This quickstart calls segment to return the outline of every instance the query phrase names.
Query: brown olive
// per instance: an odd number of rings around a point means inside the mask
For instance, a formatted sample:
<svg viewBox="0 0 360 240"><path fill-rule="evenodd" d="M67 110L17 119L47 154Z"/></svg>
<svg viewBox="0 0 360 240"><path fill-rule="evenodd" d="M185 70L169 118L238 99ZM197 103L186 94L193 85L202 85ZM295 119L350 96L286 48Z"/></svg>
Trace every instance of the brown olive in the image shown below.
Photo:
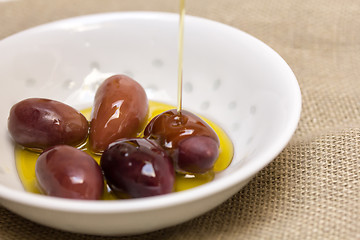
<svg viewBox="0 0 360 240"><path fill-rule="evenodd" d="M73 108L63 103L49 99L37 98L30 98L19 102L11 108L8 120L8 128L11 135L15 142L28 148L45 149L54 145L63 144L77 146L85 142L88 134L89 124L85 117L79 112Z"/></svg>
<svg viewBox="0 0 360 240"><path fill-rule="evenodd" d="M39 157L36 163L35 169L37 181L40 188L46 195L65 198L80 199L96 200L101 198L103 192L104 184L102 173L100 167L90 155L76 148L65 145L59 145L50 148L43 152Z"/></svg>
<svg viewBox="0 0 360 240"><path fill-rule="evenodd" d="M174 162L176 171L183 173L204 173L212 169L219 153L219 138L210 126L198 116L186 110L182 110L179 112L175 109L171 109L156 116L149 122L144 131L144 136L149 139L153 139L163 147Z"/></svg>
<svg viewBox="0 0 360 240"><path fill-rule="evenodd" d="M90 125L89 146L92 151L96 153L103 152L109 144L119 139L135 137L141 132L146 123L148 112L148 100L145 92L141 85L131 78L124 75L114 75L103 82L98 89L95 96L94 105Z"/></svg>
<svg viewBox="0 0 360 240"><path fill-rule="evenodd" d="M179 142L177 152L177 156L176 160L177 168L185 172L194 173L204 173L211 170L213 167L219 154L218 144L213 138L205 136L190 136Z"/></svg>

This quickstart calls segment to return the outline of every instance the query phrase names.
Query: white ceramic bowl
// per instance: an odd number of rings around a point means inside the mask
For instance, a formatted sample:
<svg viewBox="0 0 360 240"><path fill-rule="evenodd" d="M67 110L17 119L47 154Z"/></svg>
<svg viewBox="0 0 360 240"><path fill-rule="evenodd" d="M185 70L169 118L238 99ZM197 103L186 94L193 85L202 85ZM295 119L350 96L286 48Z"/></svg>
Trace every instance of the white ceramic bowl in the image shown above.
<svg viewBox="0 0 360 240"><path fill-rule="evenodd" d="M1 204L12 211L41 224L68 231L91 234L110 235L138 234L174 225L198 216L220 204L237 192L259 171L275 158L286 145L295 131L301 111L301 94L294 74L282 58L265 44L240 30L209 20L187 16L185 23L184 78L184 108L206 116L223 127L232 139L235 150L233 162L226 170L218 174L212 182L190 190L161 196L130 200L106 201L86 201L62 199L33 194L24 191L17 175L14 159L14 149L7 132L7 119L10 107L19 100L29 97L45 97L63 101L78 108L91 105L96 87L106 77L114 73L126 73L145 86L149 99L176 104L177 92L177 50L178 14L150 12L122 12L79 17L55 22L27 30L0 41L0 78L2 89L1 97L0 142L2 158L0 168L0 196Z"/></svg>

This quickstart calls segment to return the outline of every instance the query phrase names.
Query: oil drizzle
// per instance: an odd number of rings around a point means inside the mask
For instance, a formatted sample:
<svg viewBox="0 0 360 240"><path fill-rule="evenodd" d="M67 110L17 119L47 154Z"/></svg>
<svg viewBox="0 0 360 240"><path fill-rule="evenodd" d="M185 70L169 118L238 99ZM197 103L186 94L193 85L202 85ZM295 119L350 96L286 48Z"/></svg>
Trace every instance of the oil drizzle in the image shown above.
<svg viewBox="0 0 360 240"><path fill-rule="evenodd" d="M178 99L177 112L181 113L182 105L182 96L183 76L183 48L184 42L183 44L184 32L184 28L185 8L185 0L180 0L180 10L179 15L180 17L179 22L179 26L178 45Z"/></svg>

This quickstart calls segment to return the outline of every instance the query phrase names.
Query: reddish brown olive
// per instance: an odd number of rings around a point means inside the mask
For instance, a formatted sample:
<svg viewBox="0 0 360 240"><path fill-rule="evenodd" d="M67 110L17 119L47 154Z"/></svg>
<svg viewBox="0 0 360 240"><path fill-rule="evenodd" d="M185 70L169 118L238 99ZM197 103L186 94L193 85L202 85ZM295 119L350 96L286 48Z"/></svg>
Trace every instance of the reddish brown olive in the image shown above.
<svg viewBox="0 0 360 240"><path fill-rule="evenodd" d="M139 83L127 76L123 75L114 75L103 82L98 89L95 96L93 111L90 124L89 146L92 151L96 153L101 153L107 148L109 144L119 139L124 138L136 137L143 129L146 123L148 112L148 100L145 91Z"/></svg>
<svg viewBox="0 0 360 240"><path fill-rule="evenodd" d="M102 173L100 167L92 157L87 153L73 147L65 145L57 145L41 153L36 163L35 170L38 184L43 193L50 196L75 199L96 200L100 199L103 193L104 183Z"/></svg>
<svg viewBox="0 0 360 240"><path fill-rule="evenodd" d="M163 147L174 162L177 171L183 173L204 173L211 170L218 156L219 146L219 139L214 130L204 121L201 118L194 114L185 110L178 112L175 108L164 112L154 117L145 128L144 135L146 138L155 140Z"/></svg>
<svg viewBox="0 0 360 240"><path fill-rule="evenodd" d="M63 103L49 99L35 98L30 98L19 102L11 108L8 120L8 128L11 135L15 142L28 148L45 149L54 145L63 144L77 146L85 142L88 135L89 124L85 117L79 112L73 108Z"/></svg>
<svg viewBox="0 0 360 240"><path fill-rule="evenodd" d="M178 145L177 156L176 164L177 162L177 169L181 169L183 171L198 174L204 173L212 169L219 155L218 146L217 142L212 138L205 136L190 136L180 141Z"/></svg>

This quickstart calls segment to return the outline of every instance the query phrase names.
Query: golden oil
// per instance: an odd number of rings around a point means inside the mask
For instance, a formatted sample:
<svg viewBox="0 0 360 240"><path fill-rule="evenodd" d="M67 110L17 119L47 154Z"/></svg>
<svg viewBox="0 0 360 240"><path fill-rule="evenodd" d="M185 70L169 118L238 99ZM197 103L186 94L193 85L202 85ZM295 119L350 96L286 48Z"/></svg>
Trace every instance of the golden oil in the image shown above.
<svg viewBox="0 0 360 240"><path fill-rule="evenodd" d="M176 174L175 191L180 191L192 188L211 181L216 173L225 169L226 169L232 160L233 154L233 146L231 141L227 135L219 126L207 119L201 118L205 121L212 127L217 134L220 141L219 156L215 164L213 171L203 174ZM34 193L40 193L37 183L35 173L35 166L39 153L34 152L23 148L19 146L15 146L15 156L17 169L19 177L23 185L25 190ZM173 106L153 101L149 101L149 121L157 115L165 111L176 108ZM104 194L103 199L109 200L113 199L117 198L112 194L110 189L106 186L104 190ZM81 149L89 153L99 164L101 156L93 154L87 150L86 145ZM91 108L88 108L81 111L87 119L90 119Z"/></svg>

